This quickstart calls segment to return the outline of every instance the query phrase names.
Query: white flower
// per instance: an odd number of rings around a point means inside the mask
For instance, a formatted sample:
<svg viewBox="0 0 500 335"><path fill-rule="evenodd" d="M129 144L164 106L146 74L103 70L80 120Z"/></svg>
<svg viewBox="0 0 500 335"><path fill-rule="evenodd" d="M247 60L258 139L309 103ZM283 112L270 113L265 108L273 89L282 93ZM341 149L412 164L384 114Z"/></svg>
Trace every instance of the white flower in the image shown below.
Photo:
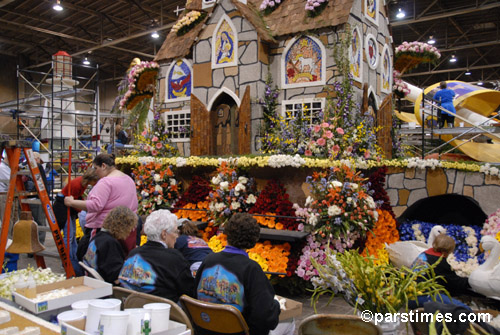
<svg viewBox="0 0 500 335"><path fill-rule="evenodd" d="M156 205L161 205L162 201L162 199L158 199L156 203L158 204Z"/></svg>
<svg viewBox="0 0 500 335"><path fill-rule="evenodd" d="M318 220L318 218L316 214L314 214L310 216L308 220L308 223L312 225L313 226L315 226L317 224Z"/></svg>
<svg viewBox="0 0 500 335"><path fill-rule="evenodd" d="M231 204L231 208L234 210L236 210L241 207L240 203L235 201L234 200Z"/></svg>
<svg viewBox="0 0 500 335"><path fill-rule="evenodd" d="M229 183L226 181L224 181L220 183L220 188L225 191L227 191L229 187Z"/></svg>
<svg viewBox="0 0 500 335"><path fill-rule="evenodd" d="M177 157L176 160L176 166L179 167L185 166L187 162L186 158L182 157Z"/></svg>
<svg viewBox="0 0 500 335"><path fill-rule="evenodd" d="M374 210L376 211L373 211L373 216L376 222L377 220L378 222L378 218L379 216L378 211Z"/></svg>
<svg viewBox="0 0 500 335"><path fill-rule="evenodd" d="M173 186L177 184L177 181L175 179L171 178L170 179L169 181L171 186Z"/></svg>
<svg viewBox="0 0 500 335"><path fill-rule="evenodd" d="M161 178L160 174L155 174L154 176L154 180L155 182L159 182L161 179Z"/></svg>
<svg viewBox="0 0 500 335"><path fill-rule="evenodd" d="M348 204L352 204L353 200L352 197L348 197L346 200L347 205Z"/></svg>
<svg viewBox="0 0 500 335"><path fill-rule="evenodd" d="M224 203L218 203L216 204L215 205L215 209L218 213L219 212L223 211L225 207L226 207Z"/></svg>
<svg viewBox="0 0 500 335"><path fill-rule="evenodd" d="M357 185L359 184L354 183L350 183L350 186L352 190L357 190L359 186Z"/></svg>
<svg viewBox="0 0 500 335"><path fill-rule="evenodd" d="M238 183L235 187L235 195L236 193L236 192L245 191L246 189L244 185L240 183Z"/></svg>
<svg viewBox="0 0 500 335"><path fill-rule="evenodd" d="M371 196L367 196L366 200L367 204L368 205L370 209L375 209L376 205L372 197Z"/></svg>
<svg viewBox="0 0 500 335"><path fill-rule="evenodd" d="M160 185L156 185L155 187L155 191L158 192L162 191L163 189Z"/></svg>
<svg viewBox="0 0 500 335"><path fill-rule="evenodd" d="M244 184L246 184L248 182L248 178L244 177L245 176L240 176L238 179L239 183Z"/></svg>
<svg viewBox="0 0 500 335"><path fill-rule="evenodd" d="M145 197L149 196L149 193L143 190L142 192L141 190L141 194L144 198Z"/></svg>
<svg viewBox="0 0 500 335"><path fill-rule="evenodd" d="M218 185L222 182L222 181L220 177L220 175L216 175L218 176L213 177L211 181L213 183L211 184Z"/></svg>
<svg viewBox="0 0 500 335"><path fill-rule="evenodd" d="M334 188L341 187L344 185L339 181L335 180L331 182L329 186L329 188Z"/></svg>
<svg viewBox="0 0 500 335"><path fill-rule="evenodd" d="M253 204L255 203L257 199L256 198L253 194L251 194L247 197L246 202L248 204Z"/></svg>
<svg viewBox="0 0 500 335"><path fill-rule="evenodd" d="M334 205L328 207L328 215L331 216L336 216L340 214L341 214L341 210L338 206Z"/></svg>
<svg viewBox="0 0 500 335"><path fill-rule="evenodd" d="M305 207L309 207L314 200L311 196L309 196L306 198Z"/></svg>

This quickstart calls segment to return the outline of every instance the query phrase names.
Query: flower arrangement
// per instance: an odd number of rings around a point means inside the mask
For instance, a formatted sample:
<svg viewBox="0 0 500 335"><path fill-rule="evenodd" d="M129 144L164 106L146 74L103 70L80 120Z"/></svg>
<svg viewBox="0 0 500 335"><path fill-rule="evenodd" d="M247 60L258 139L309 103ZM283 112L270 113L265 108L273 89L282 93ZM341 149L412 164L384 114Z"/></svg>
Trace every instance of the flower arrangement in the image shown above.
<svg viewBox="0 0 500 335"><path fill-rule="evenodd" d="M298 221L292 218L276 218L272 216L295 216L295 211L287 193L286 190L280 182L275 180L270 180L260 194L255 204L249 211L250 214L264 214L270 216L254 216L260 225L268 228L280 230L297 230L298 225Z"/></svg>
<svg viewBox="0 0 500 335"><path fill-rule="evenodd" d="M234 168L230 167L226 161L223 161L217 171L216 175L212 178L211 182L213 190L209 193L209 208L213 222L217 226L223 224L231 217L234 212L248 212L250 208L254 205L257 199L255 195L255 184L252 178L248 178L243 176L238 176Z"/></svg>
<svg viewBox="0 0 500 335"><path fill-rule="evenodd" d="M385 248L385 243L390 244L399 240L399 233L396 227L396 221L389 211L377 209L378 215L378 219L373 229L367 233L367 238L365 244L365 248L362 254L364 256L373 255L375 263L388 263L388 254Z"/></svg>
<svg viewBox="0 0 500 335"><path fill-rule="evenodd" d="M387 167L386 166L375 169L375 171L370 174L368 181L370 190L373 191L372 196L378 208L387 212L388 212L395 220L396 216L394 212L390 203L390 199L384 186L385 186L386 179Z"/></svg>
<svg viewBox="0 0 500 335"><path fill-rule="evenodd" d="M305 8L306 12L309 17L315 17L319 15L323 10L326 6L328 2L328 0L306 0L306 3Z"/></svg>
<svg viewBox="0 0 500 335"><path fill-rule="evenodd" d="M436 282L437 277L433 273L437 264L430 266L418 266L411 269L404 268L398 269L389 264L376 264L373 257L364 257L355 250L350 250L343 253L335 253L327 248L326 253L326 262L323 266L312 258L311 260L318 273L318 278L313 280L314 289L312 300L315 308L319 297L325 294L335 295L340 293L347 302L357 310L367 310L375 313L397 313L403 308L407 309L408 301L414 299L419 295L429 295L435 298L437 294L447 293L443 286Z"/></svg>
<svg viewBox="0 0 500 335"><path fill-rule="evenodd" d="M446 234L452 237L456 242L454 253L447 258L448 262L454 271L461 276L467 276L481 264L484 262L484 254L478 254L481 227L476 226L442 225L446 230ZM426 242L434 224L415 220L403 223L399 228L400 234L401 241L412 240L417 240Z"/></svg>
<svg viewBox="0 0 500 335"><path fill-rule="evenodd" d="M129 72L127 77L128 85L128 89L127 91L120 101L119 105L120 110L131 110L140 102L145 99L153 97L155 91L156 81L159 70L159 64L153 61L149 62L147 61L143 61L138 64L133 66Z"/></svg>
<svg viewBox="0 0 500 335"><path fill-rule="evenodd" d="M206 17L207 13L205 12L201 12L194 10L189 12L185 15L178 21L174 25L171 30L179 36L181 36L185 34L189 31Z"/></svg>
<svg viewBox="0 0 500 335"><path fill-rule="evenodd" d="M399 46L396 49L394 57L395 57L395 61L394 68L398 70L402 73L415 67L424 62L427 63L435 63L442 56L438 50L438 49L426 43L419 42L415 41L409 43L405 41Z"/></svg>
<svg viewBox="0 0 500 335"><path fill-rule="evenodd" d="M209 207L209 202L206 200L209 194L212 189L208 180L207 180L196 175L192 177L192 182L176 203L176 208L186 208L174 211L179 218L187 218L193 221L208 221L209 219L208 211Z"/></svg>
<svg viewBox="0 0 500 335"><path fill-rule="evenodd" d="M296 272L297 276L307 281L319 275L317 269L313 266L312 259L314 259L317 264L326 264L326 255L325 250L330 247L325 239L321 239L317 240L313 235L308 235L306 239L306 243L302 250L301 256L299 258L297 265Z"/></svg>
<svg viewBox="0 0 500 335"><path fill-rule="evenodd" d="M378 214L375 209L376 205L367 188L366 180L361 177L359 173L345 165L344 166L332 168L327 172L314 172L312 176L307 176L306 181L312 188L311 195L306 200L305 206L308 208L309 214L307 221L306 229L325 238L338 240L343 238L348 233L358 232L363 237L369 229L371 229L378 218Z"/></svg>
<svg viewBox="0 0 500 335"><path fill-rule="evenodd" d="M395 95L401 98L403 98L407 96L410 92L410 91L406 82L404 82L401 78L401 74L399 71L395 70L393 72L393 91Z"/></svg>
<svg viewBox="0 0 500 335"><path fill-rule="evenodd" d="M485 222L481 231L482 236L483 235L497 236L500 231L500 209L497 210L497 211L488 216L488 217ZM500 241L500 239L496 238Z"/></svg>
<svg viewBox="0 0 500 335"><path fill-rule="evenodd" d="M135 136L135 141L141 149L133 154L137 155L150 155L154 157L164 157L173 156L178 154L178 149L170 143L169 134L164 122L158 114L156 114L154 119L151 123L150 127L145 129L139 134Z"/></svg>
<svg viewBox="0 0 500 335"><path fill-rule="evenodd" d="M273 11L280 5L283 0L263 0L259 8L262 12L263 10L264 15L268 15L269 14Z"/></svg>
<svg viewBox="0 0 500 335"><path fill-rule="evenodd" d="M141 215L147 215L158 209L169 209L179 197L180 187L170 167L155 163L148 163L150 164L141 165L132 171L132 177L134 178L140 205L137 212Z"/></svg>

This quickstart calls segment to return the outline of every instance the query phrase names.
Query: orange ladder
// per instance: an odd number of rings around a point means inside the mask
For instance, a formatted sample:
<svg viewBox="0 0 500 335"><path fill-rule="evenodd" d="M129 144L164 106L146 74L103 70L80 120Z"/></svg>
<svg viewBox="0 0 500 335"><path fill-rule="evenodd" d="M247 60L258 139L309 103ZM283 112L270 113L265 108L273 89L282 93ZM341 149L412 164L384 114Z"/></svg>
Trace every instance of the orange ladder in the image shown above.
<svg viewBox="0 0 500 335"><path fill-rule="evenodd" d="M9 229L12 210L14 202L14 195L18 195L21 208L22 211L30 211L29 205L21 201L31 194L25 191L22 179L22 173L19 169L19 162L22 150L27 160L28 166L40 200L42 205L63 266L65 270L67 278L74 277L75 273L69 257L69 253L65 245L51 205L49 197L32 151L30 142L26 141L16 141L12 140L0 142L0 154L5 148L11 171L11 176L9 186L7 193L6 206L2 220L0 240L0 265L3 264ZM46 268L44 257L36 254L34 255L38 267Z"/></svg>

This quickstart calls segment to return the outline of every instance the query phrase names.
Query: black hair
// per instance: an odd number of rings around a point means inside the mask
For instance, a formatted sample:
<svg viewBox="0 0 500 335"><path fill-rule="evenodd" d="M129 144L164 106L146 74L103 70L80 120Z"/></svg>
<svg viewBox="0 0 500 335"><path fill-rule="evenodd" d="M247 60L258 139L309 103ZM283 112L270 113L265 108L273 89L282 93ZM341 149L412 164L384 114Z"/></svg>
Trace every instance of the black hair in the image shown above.
<svg viewBox="0 0 500 335"><path fill-rule="evenodd" d="M250 214L244 213L236 213L227 222L224 227L224 232L227 236L228 244L234 247L241 249L250 249L254 247L260 236L260 229L258 224L256 220Z"/></svg>
<svg viewBox="0 0 500 335"><path fill-rule="evenodd" d="M101 166L104 164L108 165L109 166L115 166L115 155L113 154L101 153L94 158L93 163L94 164L100 167Z"/></svg>
<svg viewBox="0 0 500 335"><path fill-rule="evenodd" d="M440 88L442 89L446 89L447 88L447 84L446 81L442 81L441 83L440 81Z"/></svg>

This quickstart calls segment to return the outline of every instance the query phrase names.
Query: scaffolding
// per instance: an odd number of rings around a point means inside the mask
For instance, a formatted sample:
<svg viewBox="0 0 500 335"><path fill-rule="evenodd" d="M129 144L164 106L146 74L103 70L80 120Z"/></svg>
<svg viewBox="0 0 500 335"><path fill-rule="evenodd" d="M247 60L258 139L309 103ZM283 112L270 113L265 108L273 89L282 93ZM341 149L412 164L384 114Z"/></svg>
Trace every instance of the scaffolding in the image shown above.
<svg viewBox="0 0 500 335"><path fill-rule="evenodd" d="M9 102L0 103L0 109L2 114L11 116L16 119L17 129L17 140L30 140L39 143L44 162L50 165L46 172L47 177L53 168L58 175L54 177L53 188L60 189L64 184L68 173L67 169L69 158L69 147L71 146L73 154L71 176L81 175L90 162L92 158L100 149L101 142L100 135L101 131L99 107L99 71L98 67L73 63L65 59L61 60L54 57L51 67L46 71L39 71L31 68L23 69L17 68L17 99Z"/></svg>

